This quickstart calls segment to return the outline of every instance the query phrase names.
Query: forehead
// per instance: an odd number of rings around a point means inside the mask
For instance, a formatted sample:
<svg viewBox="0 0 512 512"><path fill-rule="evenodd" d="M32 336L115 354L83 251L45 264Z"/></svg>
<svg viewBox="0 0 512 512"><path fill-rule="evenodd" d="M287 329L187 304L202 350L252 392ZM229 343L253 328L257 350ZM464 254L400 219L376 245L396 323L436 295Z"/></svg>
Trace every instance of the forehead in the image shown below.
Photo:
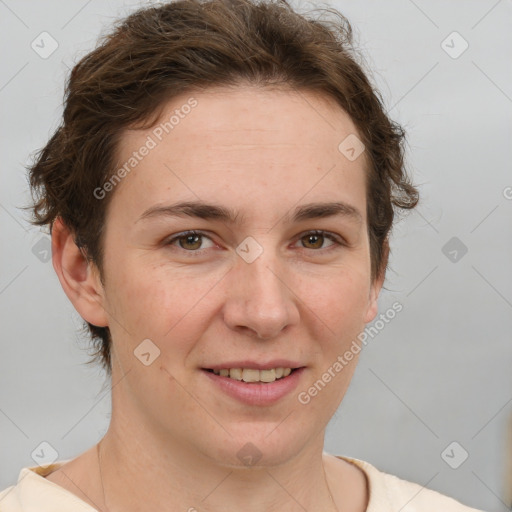
<svg viewBox="0 0 512 512"><path fill-rule="evenodd" d="M165 203L177 196L186 200L215 199L216 203L225 203L237 210L285 206L284 196L290 204L299 202L303 198L310 202L322 199L360 203L365 201L366 165L364 153L354 160L343 154L344 141L357 136L357 129L348 115L327 96L316 93L285 88L264 88L253 86L240 86L235 88L218 88L182 94L163 105L160 117L153 127L141 130L128 130L123 133L118 149L118 166L124 165L145 147L149 147L116 189L116 195L130 196L143 210L157 203Z"/></svg>
<svg viewBox="0 0 512 512"><path fill-rule="evenodd" d="M202 147L207 147L211 142L215 142L218 149L229 145L234 150L242 139L250 135L248 142L268 144L288 143L296 146L300 143L324 149L330 145L328 155L338 157L339 145L348 136L357 134L357 128L348 114L328 95L320 92L293 88L285 85L277 86L260 86L248 84L228 87L213 87L201 90L193 89L189 92L177 96L161 105L159 118L152 127L146 130L125 130L122 136L119 148L122 153L124 149L132 150L148 133L154 139L157 145L192 143L195 135L201 134Z"/></svg>
<svg viewBox="0 0 512 512"><path fill-rule="evenodd" d="M274 137L274 143L287 142L294 144L305 141L311 145L323 142L331 143L336 150L339 141L351 134L356 134L357 130L350 116L330 97L317 91L301 90L285 86L272 86L241 85L230 87L217 87L180 95L163 105L163 112L153 131L162 132L162 137L169 135L178 140L191 134L186 125L194 125L194 129L200 128L206 138L205 143L212 140L226 144L239 141L250 132L251 142L268 144ZM199 122L193 123L196 118L200 118ZM169 122L173 126L169 131ZM189 104L195 105L188 109Z"/></svg>

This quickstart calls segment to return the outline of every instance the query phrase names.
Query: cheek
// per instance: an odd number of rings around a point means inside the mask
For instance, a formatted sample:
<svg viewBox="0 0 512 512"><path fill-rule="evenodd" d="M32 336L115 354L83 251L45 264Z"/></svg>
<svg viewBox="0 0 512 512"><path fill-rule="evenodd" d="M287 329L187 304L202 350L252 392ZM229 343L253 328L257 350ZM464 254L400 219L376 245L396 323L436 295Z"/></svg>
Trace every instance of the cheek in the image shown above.
<svg viewBox="0 0 512 512"><path fill-rule="evenodd" d="M364 319L369 303L369 291L370 287L368 274L360 269L346 266L347 267L337 269L321 278L301 278L300 290L297 294L307 306L325 325L330 331L345 337L344 333L353 331L364 326Z"/></svg>
<svg viewBox="0 0 512 512"><path fill-rule="evenodd" d="M129 335L132 345L136 345L144 339L148 338L155 342L164 353L164 348L172 341L173 350L188 346L187 337L192 338L203 328L209 317L208 308L208 293L215 285L219 279L216 274L193 277L191 272L169 268L162 265L145 265L139 262L118 261L116 269L112 269L107 293L112 320L114 325L118 323L117 329L119 336L125 339Z"/></svg>

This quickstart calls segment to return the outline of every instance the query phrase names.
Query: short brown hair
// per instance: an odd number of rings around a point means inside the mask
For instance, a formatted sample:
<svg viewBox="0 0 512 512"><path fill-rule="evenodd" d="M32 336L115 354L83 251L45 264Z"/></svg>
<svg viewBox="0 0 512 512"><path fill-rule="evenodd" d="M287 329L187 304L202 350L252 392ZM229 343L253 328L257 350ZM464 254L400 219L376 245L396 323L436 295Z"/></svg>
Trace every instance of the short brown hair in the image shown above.
<svg viewBox="0 0 512 512"><path fill-rule="evenodd" d="M330 15L328 22L298 13L284 0L182 0L154 7L144 8L119 21L112 32L101 39L97 47L75 65L66 83L63 120L45 147L38 152L34 163L28 170L33 199L33 224L51 226L58 216L73 233L77 245L98 268L103 281L103 239L105 215L111 194L100 201L92 191L105 184L116 170L116 149L124 129L156 123L162 104L187 91L215 86L236 86L243 82L264 86L281 85L299 90L316 92L333 99L352 119L364 144L368 164L367 189L367 208L372 280L386 271L385 248L396 208L413 209L418 201L418 192L410 182L404 168L404 130L387 117L381 98L358 63L349 22L337 10L326 8L311 11ZM111 374L110 329L87 323L95 348L93 361L99 358L107 373Z"/></svg>

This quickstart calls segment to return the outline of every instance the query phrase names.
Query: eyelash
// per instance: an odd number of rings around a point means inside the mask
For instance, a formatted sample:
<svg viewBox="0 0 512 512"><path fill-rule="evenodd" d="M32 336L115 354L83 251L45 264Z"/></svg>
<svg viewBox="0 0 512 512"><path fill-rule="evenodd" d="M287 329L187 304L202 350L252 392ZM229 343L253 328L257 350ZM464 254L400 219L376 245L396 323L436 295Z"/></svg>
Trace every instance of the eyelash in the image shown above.
<svg viewBox="0 0 512 512"><path fill-rule="evenodd" d="M317 252L332 250L336 245L341 246L346 246L347 244L338 236L329 232L321 230L311 230L300 235L297 240L298 241L309 235L320 235L334 242L334 244L325 249L309 249ZM208 235L203 232L194 230L184 232L180 233L165 241L164 246L172 246L176 242L189 236L198 236L207 238L213 242L213 241ZM187 250L180 247L176 248L186 253L190 257L200 256L205 249ZM301 249L308 250L308 248L304 247Z"/></svg>

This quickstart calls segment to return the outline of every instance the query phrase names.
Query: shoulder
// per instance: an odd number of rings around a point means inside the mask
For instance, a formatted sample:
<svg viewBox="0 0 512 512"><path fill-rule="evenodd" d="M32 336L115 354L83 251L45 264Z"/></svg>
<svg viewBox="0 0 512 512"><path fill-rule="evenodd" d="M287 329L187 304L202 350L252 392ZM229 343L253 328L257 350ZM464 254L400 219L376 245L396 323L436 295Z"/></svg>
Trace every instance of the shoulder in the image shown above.
<svg viewBox="0 0 512 512"><path fill-rule="evenodd" d="M76 512L96 512L95 510L77 497L45 477L65 464L69 460L62 460L49 465L22 468L18 477L17 483L0 491L0 512L24 512L36 510L40 512L52 512L56 510L72 510Z"/></svg>
<svg viewBox="0 0 512 512"><path fill-rule="evenodd" d="M368 485L369 497L367 512L388 512L399 510L403 512L432 512L432 510L443 510L443 512L483 512L460 503L452 498L418 484L401 479L396 476L381 471L369 463L358 459L338 456L338 457L357 466L365 473Z"/></svg>
<svg viewBox="0 0 512 512"><path fill-rule="evenodd" d="M445 512L483 512L465 505L449 497L415 483L407 481L381 471L369 463L361 460L347 457L336 456L340 459L353 464L363 471L368 485L369 500L366 512L395 512L399 510L403 512L430 512L434 510L441 510ZM41 512L52 511L59 507L66 508L70 507L76 512L95 512L95 510L72 494L44 477L59 468L68 461L61 461L48 466L24 468L20 471L18 482L0 492L0 512L24 512L28 510L37 510Z"/></svg>

